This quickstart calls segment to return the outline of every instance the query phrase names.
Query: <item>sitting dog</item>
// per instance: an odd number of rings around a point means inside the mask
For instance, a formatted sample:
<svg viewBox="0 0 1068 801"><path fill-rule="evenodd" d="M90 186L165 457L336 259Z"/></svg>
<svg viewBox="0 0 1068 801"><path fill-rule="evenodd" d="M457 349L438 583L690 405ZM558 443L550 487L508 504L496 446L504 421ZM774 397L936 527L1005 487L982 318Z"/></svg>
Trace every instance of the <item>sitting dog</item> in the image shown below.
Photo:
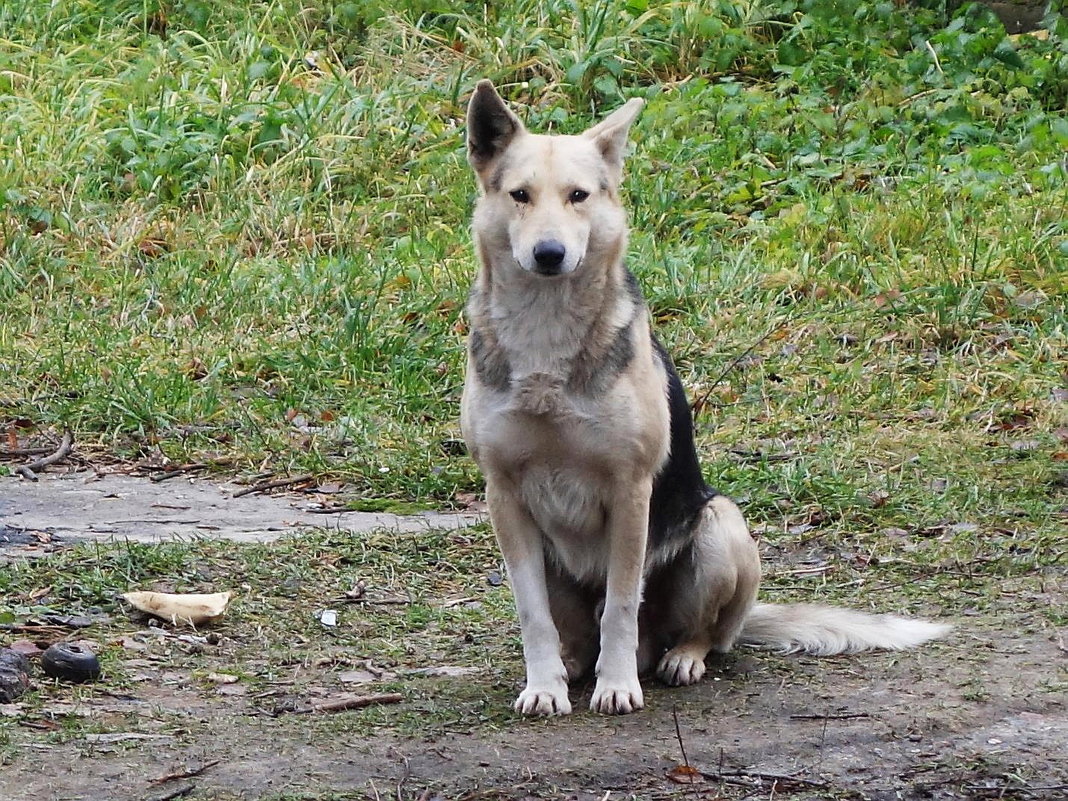
<svg viewBox="0 0 1068 801"><path fill-rule="evenodd" d="M485 79L478 84L468 106L467 151L481 190L474 214L473 235L480 266L467 306L471 334L460 424L471 453L484 473L490 517L508 569L522 631L527 683L514 705L524 715L569 714L568 681L596 669L591 709L605 713L629 713L644 706L639 674L651 669L668 685L689 685L702 678L708 651L727 652L737 641L827 655L873 648L904 649L941 635L948 626L819 606L755 604L761 569L757 548L736 505L706 485L698 463L688 403L670 357L650 332L650 315L635 277L624 266L628 229L619 191L628 132L643 103L635 98L579 136L531 135Z"/></svg>

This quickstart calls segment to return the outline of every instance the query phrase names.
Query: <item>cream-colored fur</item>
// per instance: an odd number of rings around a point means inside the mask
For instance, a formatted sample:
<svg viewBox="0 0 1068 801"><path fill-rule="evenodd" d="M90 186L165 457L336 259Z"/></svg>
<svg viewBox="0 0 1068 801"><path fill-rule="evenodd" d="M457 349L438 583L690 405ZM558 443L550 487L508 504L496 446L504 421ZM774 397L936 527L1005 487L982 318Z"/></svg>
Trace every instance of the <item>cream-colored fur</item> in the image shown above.
<svg viewBox="0 0 1068 801"><path fill-rule="evenodd" d="M515 703L521 713L547 715L571 712L567 683L593 666L596 680L590 708L605 713L627 713L644 706L638 672L652 668L669 685L693 684L703 676L708 651L728 651L740 637L785 649L793 648L790 632L803 631L799 648L830 641L827 626L818 632L787 612L777 616L762 604L752 618L760 573L758 552L737 506L722 496L697 494L698 512L682 529L650 539L650 500L674 440L668 397L670 361L654 347L647 308L623 264L628 228L618 192L627 133L643 103L634 99L581 136L530 135L487 81L482 81L472 97L468 120L469 157L482 189L474 214L473 233L480 266L468 303L471 337L460 421L469 450L485 474L490 517L509 572L523 636L527 684ZM859 624L845 640L851 646L864 641ZM897 648L893 634L878 643Z"/></svg>

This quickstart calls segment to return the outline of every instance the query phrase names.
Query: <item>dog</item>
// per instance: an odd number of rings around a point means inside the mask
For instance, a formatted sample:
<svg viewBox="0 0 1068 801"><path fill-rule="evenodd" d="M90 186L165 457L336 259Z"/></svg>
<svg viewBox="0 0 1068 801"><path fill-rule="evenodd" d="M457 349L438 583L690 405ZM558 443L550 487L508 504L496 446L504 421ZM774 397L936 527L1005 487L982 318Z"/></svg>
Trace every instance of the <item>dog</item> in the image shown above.
<svg viewBox="0 0 1068 801"><path fill-rule="evenodd" d="M702 679L708 652L724 653L740 642L786 651L833 654L876 648L905 649L946 633L947 625L818 606L756 604L761 571L758 550L737 505L705 484L698 461L689 404L669 355L651 333L650 315L635 277L624 266L629 226L619 190L629 130L644 102L634 98L579 136L530 134L488 81L482 80L469 99L466 152L480 189L471 227L480 266L468 297L468 355L460 423L468 449L483 473L491 522L507 567L521 627L527 683L514 704L522 715L570 714L569 681L594 673L591 709L606 714L631 713L645 705L639 676L651 670L667 685L690 685Z"/></svg>

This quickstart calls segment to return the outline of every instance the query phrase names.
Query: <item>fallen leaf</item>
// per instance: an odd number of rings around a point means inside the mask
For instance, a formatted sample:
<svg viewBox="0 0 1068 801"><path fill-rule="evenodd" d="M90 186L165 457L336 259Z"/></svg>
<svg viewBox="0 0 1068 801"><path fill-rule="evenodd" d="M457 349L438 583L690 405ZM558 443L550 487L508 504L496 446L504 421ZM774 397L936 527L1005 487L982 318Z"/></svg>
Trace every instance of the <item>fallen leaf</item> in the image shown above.
<svg viewBox="0 0 1068 801"><path fill-rule="evenodd" d="M884 506L890 497L889 491L881 490L877 490L868 494L868 498L873 508L880 508Z"/></svg>
<svg viewBox="0 0 1068 801"><path fill-rule="evenodd" d="M692 784L699 783L704 781L704 775L698 770L688 765L677 765L666 773L666 777L669 781L680 784Z"/></svg>
<svg viewBox="0 0 1068 801"><path fill-rule="evenodd" d="M484 512L488 510L487 504L480 498L478 494L471 492L457 492L454 496L454 500L457 506L462 510L467 511Z"/></svg>
<svg viewBox="0 0 1068 801"><path fill-rule="evenodd" d="M10 644L7 648L28 658L32 658L40 655L44 651L35 643L28 640L19 640Z"/></svg>

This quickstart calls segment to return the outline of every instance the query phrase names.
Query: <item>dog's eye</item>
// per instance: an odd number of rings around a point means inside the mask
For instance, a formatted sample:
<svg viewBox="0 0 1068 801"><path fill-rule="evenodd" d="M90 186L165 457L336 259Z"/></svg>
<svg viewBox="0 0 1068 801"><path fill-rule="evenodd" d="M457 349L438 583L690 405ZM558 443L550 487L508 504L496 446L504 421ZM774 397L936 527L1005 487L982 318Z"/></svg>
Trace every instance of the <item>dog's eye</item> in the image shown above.
<svg viewBox="0 0 1068 801"><path fill-rule="evenodd" d="M573 203L580 203L586 200L589 196L589 192L579 189L574 189L569 196L569 201Z"/></svg>
<svg viewBox="0 0 1068 801"><path fill-rule="evenodd" d="M530 198L528 192L524 189L517 189L509 193L513 200L518 203L525 204L529 202Z"/></svg>

